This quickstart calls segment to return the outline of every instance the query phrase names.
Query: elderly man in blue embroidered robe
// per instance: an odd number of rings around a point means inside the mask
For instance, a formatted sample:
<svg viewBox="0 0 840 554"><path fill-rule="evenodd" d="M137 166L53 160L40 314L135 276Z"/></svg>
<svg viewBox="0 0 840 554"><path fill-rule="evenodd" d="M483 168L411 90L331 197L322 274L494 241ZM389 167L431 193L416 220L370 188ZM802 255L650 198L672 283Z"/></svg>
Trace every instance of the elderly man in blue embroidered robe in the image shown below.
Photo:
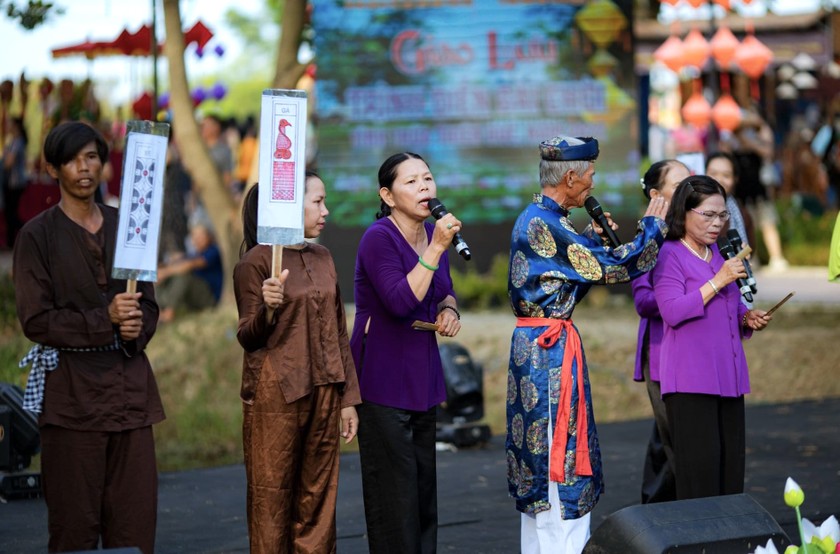
<svg viewBox="0 0 840 554"><path fill-rule="evenodd" d="M661 198L651 202L632 241L614 248L608 247L590 225L580 234L569 220L570 209L582 207L592 188L599 147L595 138L560 137L540 143L540 192L518 218L512 231L508 289L517 324L512 336L507 395L507 434L506 445L509 491L522 515L522 553L581 552L590 535L590 513L603 490L601 459L592 406L588 373L579 334L570 317L575 307L592 285L623 283L653 268L666 232L664 218L668 205Z"/></svg>

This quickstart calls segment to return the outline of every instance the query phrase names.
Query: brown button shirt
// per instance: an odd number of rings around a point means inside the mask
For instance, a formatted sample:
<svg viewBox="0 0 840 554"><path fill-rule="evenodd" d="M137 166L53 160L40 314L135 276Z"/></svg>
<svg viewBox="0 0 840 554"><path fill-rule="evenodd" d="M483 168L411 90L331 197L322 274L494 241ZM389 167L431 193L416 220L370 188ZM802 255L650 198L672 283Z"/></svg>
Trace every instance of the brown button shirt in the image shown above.
<svg viewBox="0 0 840 554"><path fill-rule="evenodd" d="M234 270L234 286L239 313L238 340L245 350L241 393L242 401L253 403L257 383L262 371L276 371L282 385L285 402L291 403L311 393L315 386L343 383L342 407L358 405L361 401L354 363L350 352L345 313L332 256L324 246L307 243L302 249L284 248L281 267L290 271L284 287L284 301L274 314L272 322L268 322L262 295L262 282L269 277L271 266L271 246L259 245L246 252Z"/></svg>
<svg viewBox="0 0 840 554"><path fill-rule="evenodd" d="M37 343L58 348L95 348L112 344L118 329L109 321L108 306L115 295L126 290L126 280L111 279L119 214L116 209L100 205L104 223L96 234L92 234L68 218L58 206L50 208L25 225L15 244L13 274L16 291L17 314L26 337ZM58 368L47 373L43 409L39 422L75 430L115 432L143 427L161 421L165 417L153 372L144 350L156 329L158 311L152 282L137 282L144 326L138 339L123 344L122 350L103 352L86 352L60 351Z"/></svg>

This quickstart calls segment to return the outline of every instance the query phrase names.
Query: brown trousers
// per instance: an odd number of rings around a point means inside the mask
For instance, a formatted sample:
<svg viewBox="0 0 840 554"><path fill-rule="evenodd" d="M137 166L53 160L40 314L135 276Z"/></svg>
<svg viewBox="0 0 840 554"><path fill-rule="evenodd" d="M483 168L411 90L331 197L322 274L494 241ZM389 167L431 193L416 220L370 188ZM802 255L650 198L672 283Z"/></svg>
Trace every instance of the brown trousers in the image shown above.
<svg viewBox="0 0 840 554"><path fill-rule="evenodd" d="M336 532L335 515L339 469L340 396L336 387L329 385L315 387L311 395L287 404L274 374L269 371L264 373L257 387L254 404L244 404L243 436L244 456L247 481L247 510L251 554L332 553L336 551Z"/></svg>
<svg viewBox="0 0 840 554"><path fill-rule="evenodd" d="M42 481L48 512L49 552L96 550L101 538L102 548L139 547L144 554L153 554L154 550L157 512L158 482L152 426L121 432L75 431L47 424L40 429L42 449Z"/></svg>

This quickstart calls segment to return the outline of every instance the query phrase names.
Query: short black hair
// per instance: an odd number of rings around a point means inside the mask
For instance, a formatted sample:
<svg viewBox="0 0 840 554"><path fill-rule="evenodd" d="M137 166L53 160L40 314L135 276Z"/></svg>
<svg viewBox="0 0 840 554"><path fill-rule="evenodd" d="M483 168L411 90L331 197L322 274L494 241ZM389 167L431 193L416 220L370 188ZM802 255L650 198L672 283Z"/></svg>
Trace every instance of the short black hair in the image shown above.
<svg viewBox="0 0 840 554"><path fill-rule="evenodd" d="M651 165L645 174L642 180L643 192L645 196L649 199L651 198L650 193L651 189L660 190L664 184L664 179L672 166L678 164L682 165L688 169L683 162L675 159L666 159L658 161Z"/></svg>
<svg viewBox="0 0 840 554"><path fill-rule="evenodd" d="M710 154L707 159L705 164L705 168L708 173L708 168L711 162L716 159L725 159L729 161L731 165L733 172L733 177L736 184L739 178L740 169L737 161L735 157L731 154L727 152L717 151Z"/></svg>
<svg viewBox="0 0 840 554"><path fill-rule="evenodd" d="M666 220L668 227L667 240L674 240L684 238L686 231L685 223L687 212L701 204L707 197L719 194L725 199L727 195L722 186L714 179L705 175L694 175L686 178L678 185L672 198Z"/></svg>
<svg viewBox="0 0 840 554"><path fill-rule="evenodd" d="M379 188L386 188L391 190L395 179L397 175L397 171L400 164L409 159L417 159L427 163L420 155L408 151L395 154L386 159L380 167L378 173L378 178ZM380 210L376 215L376 220L391 215L391 208L386 204L384 200L380 200Z"/></svg>
<svg viewBox="0 0 840 554"><path fill-rule="evenodd" d="M109 149L106 141L101 133L93 127L85 123L79 122L66 122L58 125L51 130L45 139L44 148L45 161L54 167L59 168L73 159L87 144L94 142L100 160L103 164L108 161Z"/></svg>

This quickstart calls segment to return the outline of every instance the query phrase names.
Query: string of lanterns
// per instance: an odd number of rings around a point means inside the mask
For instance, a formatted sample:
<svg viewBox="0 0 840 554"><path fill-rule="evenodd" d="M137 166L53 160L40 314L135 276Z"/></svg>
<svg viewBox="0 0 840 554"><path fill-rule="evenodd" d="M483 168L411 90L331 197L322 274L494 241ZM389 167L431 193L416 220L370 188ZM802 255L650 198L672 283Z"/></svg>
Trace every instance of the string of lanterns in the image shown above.
<svg viewBox="0 0 840 554"><path fill-rule="evenodd" d="M699 78L695 79L693 92L682 107L681 113L684 121L698 128L706 128L711 121L720 131L734 131L741 122L741 110L729 91L729 71L740 70L751 79L752 96L757 99L759 94L757 80L762 76L774 57L772 51L756 38L750 25L742 42L725 26L720 26L709 42L697 28L691 29L682 40L674 32L654 53L654 58L673 72L679 73L685 68L695 68L699 73L712 57L721 73L721 94L713 108L703 95ZM683 1L696 8L706 4L706 0L662 0L673 7ZM715 4L726 10L730 9L730 0L712 0ZM752 0L741 0L746 5Z"/></svg>

